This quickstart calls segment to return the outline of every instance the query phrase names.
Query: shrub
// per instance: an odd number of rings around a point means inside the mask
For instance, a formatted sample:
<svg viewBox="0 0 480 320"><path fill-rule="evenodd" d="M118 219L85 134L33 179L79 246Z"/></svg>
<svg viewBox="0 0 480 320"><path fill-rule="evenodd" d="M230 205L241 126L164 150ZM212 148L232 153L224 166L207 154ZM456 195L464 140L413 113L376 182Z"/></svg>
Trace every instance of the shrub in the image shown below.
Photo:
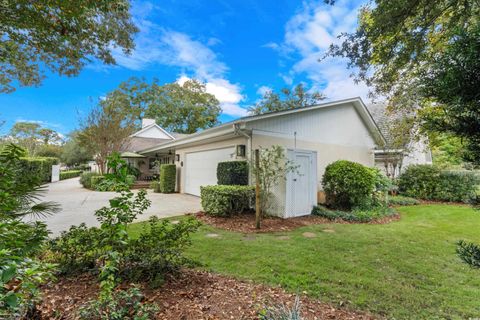
<svg viewBox="0 0 480 320"><path fill-rule="evenodd" d="M114 192L129 191L130 189L130 185L125 182L109 179L103 176L98 182L92 183L92 187L94 186L96 191L110 191ZM98 179L101 177L94 177L94 179Z"/></svg>
<svg viewBox="0 0 480 320"><path fill-rule="evenodd" d="M399 189L401 194L406 196L429 200L451 201L462 202L469 202L475 198L476 192L477 177L473 173L469 172L442 171L437 167L430 165L410 165L399 178Z"/></svg>
<svg viewBox="0 0 480 320"><path fill-rule="evenodd" d="M28 176L34 175L39 177L41 182L46 183L51 181L52 169L52 165L58 164L58 159L50 157L43 157L29 158L25 157L19 159L21 168L23 175Z"/></svg>
<svg viewBox="0 0 480 320"><path fill-rule="evenodd" d="M480 268L480 246L473 243L466 242L462 240L461 240L457 243L457 247L456 251L459 257L466 263L475 268Z"/></svg>
<svg viewBox="0 0 480 320"><path fill-rule="evenodd" d="M127 175L125 179L125 182L130 186L131 186L135 183L136 179L136 176L134 175Z"/></svg>
<svg viewBox="0 0 480 320"><path fill-rule="evenodd" d="M377 175L375 171L358 163L344 160L339 160L328 165L323 176L322 184L325 192L327 205L333 208L349 210L359 207L366 208L372 206L374 199L374 193L377 181Z"/></svg>
<svg viewBox="0 0 480 320"><path fill-rule="evenodd" d="M266 307L259 315L259 320L302 320L301 313L301 304L299 299L297 295L294 303L292 307L289 307L283 304L281 305L270 307Z"/></svg>
<svg viewBox="0 0 480 320"><path fill-rule="evenodd" d="M217 168L217 185L248 185L248 176L249 172L248 167L248 163L245 161L228 161L224 162L219 162Z"/></svg>
<svg viewBox="0 0 480 320"><path fill-rule="evenodd" d="M254 200L255 194L255 190L253 186L233 186L217 185L215 186L201 186L201 203L204 210L207 214L215 216L228 216L232 214L237 214L249 209Z"/></svg>
<svg viewBox="0 0 480 320"><path fill-rule="evenodd" d="M150 187L155 193L159 193L161 192L160 189L160 182L158 181L154 181L150 183Z"/></svg>
<svg viewBox="0 0 480 320"><path fill-rule="evenodd" d="M389 196L388 199L388 204L390 205L403 206L416 205L421 204L419 203L421 202L414 198L402 196Z"/></svg>
<svg viewBox="0 0 480 320"><path fill-rule="evenodd" d="M94 175L91 177L91 181L90 183L91 189L97 190L98 185L103 181L105 180L105 176L101 175Z"/></svg>
<svg viewBox="0 0 480 320"><path fill-rule="evenodd" d="M325 207L321 206L315 206L312 211L312 215L320 216L333 221L338 220L342 220L352 222L360 222L364 223L368 222L385 217L386 216L391 216L395 214L394 210L390 208L379 206L366 210L362 210L356 209L352 211L331 210Z"/></svg>
<svg viewBox="0 0 480 320"><path fill-rule="evenodd" d="M81 183L83 187L89 189L94 189L91 184L92 180L92 177L97 176L101 176L101 174L100 173L92 172L83 172L80 176L80 185Z"/></svg>
<svg viewBox="0 0 480 320"><path fill-rule="evenodd" d="M162 164L160 167L160 191L163 193L171 193L175 192L176 178L176 165L174 164Z"/></svg>
<svg viewBox="0 0 480 320"><path fill-rule="evenodd" d="M61 171L60 174L60 180L70 179L76 177L80 176L82 173L82 171L80 170L71 170L67 171Z"/></svg>

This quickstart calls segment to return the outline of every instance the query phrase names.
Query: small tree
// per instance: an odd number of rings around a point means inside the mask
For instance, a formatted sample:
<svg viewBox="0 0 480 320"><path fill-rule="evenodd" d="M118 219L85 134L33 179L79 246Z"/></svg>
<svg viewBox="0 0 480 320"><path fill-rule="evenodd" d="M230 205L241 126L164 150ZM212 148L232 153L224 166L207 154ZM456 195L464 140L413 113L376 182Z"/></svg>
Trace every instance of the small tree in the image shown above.
<svg viewBox="0 0 480 320"><path fill-rule="evenodd" d="M286 179L287 174L296 170L297 166L291 161L286 159L284 148L275 144L269 148L264 148L260 147L260 149L257 153L258 157L251 166L257 183L259 184L260 192L259 197L260 211L260 215L259 219L261 219L271 206L272 202L272 188L282 179ZM257 228L261 227L259 221L257 221Z"/></svg>

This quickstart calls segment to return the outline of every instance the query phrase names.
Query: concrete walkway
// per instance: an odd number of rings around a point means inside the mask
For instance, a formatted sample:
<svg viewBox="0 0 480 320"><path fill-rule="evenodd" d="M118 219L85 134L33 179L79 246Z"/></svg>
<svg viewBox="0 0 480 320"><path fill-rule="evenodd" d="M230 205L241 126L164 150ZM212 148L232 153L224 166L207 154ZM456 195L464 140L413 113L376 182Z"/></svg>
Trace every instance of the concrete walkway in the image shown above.
<svg viewBox="0 0 480 320"><path fill-rule="evenodd" d="M118 195L118 193L110 192L99 192L87 190L80 185L79 178L74 178L54 183L48 184L48 190L41 200L44 201L53 201L59 203L63 209L58 213L49 217L38 219L46 222L53 236L59 235L61 231L68 230L71 225L78 225L83 222L88 226L99 226L94 213L97 209L108 205L108 200ZM147 197L152 203L148 210L142 215L138 217L137 221L142 221L147 220L152 216L165 217L176 216L188 213L193 213L201 210L200 199L194 196L183 194L166 194L154 193L150 190Z"/></svg>

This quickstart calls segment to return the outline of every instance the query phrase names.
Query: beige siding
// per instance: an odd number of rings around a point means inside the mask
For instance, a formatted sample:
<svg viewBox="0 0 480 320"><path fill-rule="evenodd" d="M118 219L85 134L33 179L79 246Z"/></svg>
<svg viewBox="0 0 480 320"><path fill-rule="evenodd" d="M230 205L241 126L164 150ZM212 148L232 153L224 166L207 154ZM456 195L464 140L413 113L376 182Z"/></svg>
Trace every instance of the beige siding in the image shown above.
<svg viewBox="0 0 480 320"><path fill-rule="evenodd" d="M235 137L224 140L208 143L197 145L192 147L180 148L176 149L176 154L180 154L180 160L177 164L177 190L182 193L184 192L185 176L185 166L182 166L185 160L185 154L193 152L204 151L235 146L239 144L246 144L247 141L245 137ZM232 160L237 159L236 154L232 155Z"/></svg>

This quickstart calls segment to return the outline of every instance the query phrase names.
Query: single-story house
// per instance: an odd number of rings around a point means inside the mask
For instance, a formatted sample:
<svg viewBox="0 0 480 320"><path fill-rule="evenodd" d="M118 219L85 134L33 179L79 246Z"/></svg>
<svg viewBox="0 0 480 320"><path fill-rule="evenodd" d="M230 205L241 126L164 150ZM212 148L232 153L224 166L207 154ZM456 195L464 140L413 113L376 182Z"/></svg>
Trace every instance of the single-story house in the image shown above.
<svg viewBox="0 0 480 320"><path fill-rule="evenodd" d="M326 166L332 162L341 159L351 160L371 167L375 166L375 148L384 138L366 106L359 97L324 103L309 107L246 117L186 136L176 138L172 135L169 140L150 147L134 151L148 159L148 163L157 160L163 163L175 163L177 167L177 192L200 196L200 186L217 184L216 170L218 162L239 159L250 159L254 149L279 145L286 149L287 157L299 166L297 172L288 175L285 181L281 181L274 190L275 200L270 213L284 217L290 217L310 214L312 207L323 199L321 180Z"/></svg>

